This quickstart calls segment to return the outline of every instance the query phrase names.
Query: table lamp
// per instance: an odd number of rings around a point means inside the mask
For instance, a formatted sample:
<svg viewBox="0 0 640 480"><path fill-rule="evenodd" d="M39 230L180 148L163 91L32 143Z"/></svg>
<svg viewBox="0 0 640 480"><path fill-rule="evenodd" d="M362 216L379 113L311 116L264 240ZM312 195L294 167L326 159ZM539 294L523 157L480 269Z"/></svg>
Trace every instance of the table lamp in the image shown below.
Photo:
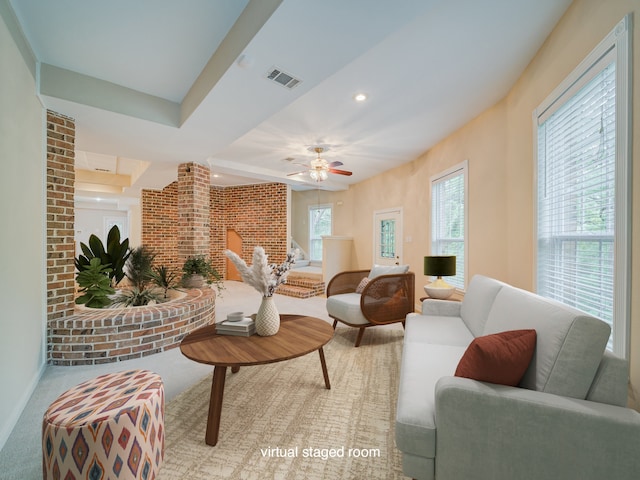
<svg viewBox="0 0 640 480"><path fill-rule="evenodd" d="M424 256L424 276L435 276L438 278L433 282L424 286L424 290L429 297L437 299L446 299L452 295L456 288L443 281L442 276L454 276L456 273L456 256Z"/></svg>

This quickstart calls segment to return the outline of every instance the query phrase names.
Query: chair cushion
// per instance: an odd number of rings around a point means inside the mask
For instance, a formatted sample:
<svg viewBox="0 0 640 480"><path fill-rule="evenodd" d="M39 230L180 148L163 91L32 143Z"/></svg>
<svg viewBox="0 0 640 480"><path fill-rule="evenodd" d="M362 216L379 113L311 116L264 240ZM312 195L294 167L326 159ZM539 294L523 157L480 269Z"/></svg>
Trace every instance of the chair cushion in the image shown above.
<svg viewBox="0 0 640 480"><path fill-rule="evenodd" d="M409 265L389 265L391 266L383 265L379 265L375 264L370 271L368 276L370 280L381 275L397 274L401 274L409 272Z"/></svg>
<svg viewBox="0 0 640 480"><path fill-rule="evenodd" d="M360 304L361 295L356 293L347 293L343 294L333 295L327 298L326 305L327 311L330 317L344 321L346 323L354 325L367 325L370 323L363 315L361 311Z"/></svg>
<svg viewBox="0 0 640 480"><path fill-rule="evenodd" d="M536 331L532 329L510 331L478 337L470 344L457 367L455 376L468 378L480 381L511 386L517 386L521 380L529 365L536 345Z"/></svg>

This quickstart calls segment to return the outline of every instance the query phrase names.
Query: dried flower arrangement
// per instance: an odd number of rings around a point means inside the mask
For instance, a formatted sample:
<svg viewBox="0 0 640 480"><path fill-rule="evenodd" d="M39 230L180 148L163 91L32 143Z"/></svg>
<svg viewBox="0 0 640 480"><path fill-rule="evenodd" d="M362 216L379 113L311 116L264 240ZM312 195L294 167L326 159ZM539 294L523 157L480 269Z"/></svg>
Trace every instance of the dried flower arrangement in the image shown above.
<svg viewBox="0 0 640 480"><path fill-rule="evenodd" d="M265 297L271 297L279 285L286 282L286 278L291 267L295 262L296 251L292 251L288 253L285 261L279 265L268 263L268 257L265 252L263 247L255 246L253 254L253 264L249 267L243 259L239 257L236 253L229 250L224 251L225 255L232 261L238 270L244 282L252 286Z"/></svg>

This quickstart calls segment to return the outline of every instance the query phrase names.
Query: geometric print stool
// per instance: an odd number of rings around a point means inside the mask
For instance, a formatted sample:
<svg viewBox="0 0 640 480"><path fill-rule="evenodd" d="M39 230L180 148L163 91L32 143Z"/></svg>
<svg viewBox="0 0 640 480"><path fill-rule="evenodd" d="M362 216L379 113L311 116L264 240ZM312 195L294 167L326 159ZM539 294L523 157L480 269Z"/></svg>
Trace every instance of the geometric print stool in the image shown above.
<svg viewBox="0 0 640 480"><path fill-rule="evenodd" d="M164 388L161 376L146 370L133 370L124 372L103 375L83 383L67 391L51 404L44 415L42 430L43 465L43 480L92 480L129 479L152 480L156 478L164 457Z"/></svg>

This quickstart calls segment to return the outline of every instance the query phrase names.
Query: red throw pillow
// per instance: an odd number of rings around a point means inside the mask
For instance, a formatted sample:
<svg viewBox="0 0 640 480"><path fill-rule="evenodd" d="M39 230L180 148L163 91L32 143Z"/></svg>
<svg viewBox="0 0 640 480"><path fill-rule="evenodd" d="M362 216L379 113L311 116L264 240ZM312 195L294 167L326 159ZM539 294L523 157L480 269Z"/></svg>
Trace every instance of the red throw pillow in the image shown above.
<svg viewBox="0 0 640 480"><path fill-rule="evenodd" d="M518 386L531 361L536 345L536 330L513 330L475 338L465 352L456 369L455 376L469 378L480 381L511 386Z"/></svg>

